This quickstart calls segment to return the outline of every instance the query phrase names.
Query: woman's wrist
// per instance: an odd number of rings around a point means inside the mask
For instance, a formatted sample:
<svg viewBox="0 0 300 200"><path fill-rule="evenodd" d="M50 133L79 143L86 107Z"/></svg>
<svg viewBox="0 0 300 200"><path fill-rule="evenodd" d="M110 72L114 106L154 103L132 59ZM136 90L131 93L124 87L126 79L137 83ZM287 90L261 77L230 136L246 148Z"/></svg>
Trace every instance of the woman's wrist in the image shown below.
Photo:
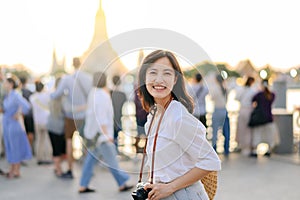
<svg viewBox="0 0 300 200"><path fill-rule="evenodd" d="M167 184L169 188L172 193L176 192L178 189L176 186L176 184L173 180L173 182L171 182Z"/></svg>

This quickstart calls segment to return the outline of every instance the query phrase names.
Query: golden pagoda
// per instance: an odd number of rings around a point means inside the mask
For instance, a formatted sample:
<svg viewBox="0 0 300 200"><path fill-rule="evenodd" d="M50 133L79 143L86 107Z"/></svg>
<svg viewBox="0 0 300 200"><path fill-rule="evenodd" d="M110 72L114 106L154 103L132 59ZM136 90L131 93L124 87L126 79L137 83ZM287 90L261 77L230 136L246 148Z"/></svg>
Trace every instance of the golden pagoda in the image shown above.
<svg viewBox="0 0 300 200"><path fill-rule="evenodd" d="M93 73L97 71L101 71L105 72L108 76L112 76L116 74L121 75L128 71L128 70L121 61L118 55L111 45L107 34L106 25L106 20L104 12L102 6L102 0L99 1L99 7L95 19L95 23L94 34L91 42L89 48L85 51L81 57L82 65L82 69L90 73Z"/></svg>

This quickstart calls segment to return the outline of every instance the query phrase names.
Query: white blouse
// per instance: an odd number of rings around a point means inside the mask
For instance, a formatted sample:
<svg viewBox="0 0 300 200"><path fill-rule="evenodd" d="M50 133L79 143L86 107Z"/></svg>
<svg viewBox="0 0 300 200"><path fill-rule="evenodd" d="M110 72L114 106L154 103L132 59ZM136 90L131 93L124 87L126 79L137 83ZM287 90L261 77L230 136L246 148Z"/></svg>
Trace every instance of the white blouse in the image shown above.
<svg viewBox="0 0 300 200"><path fill-rule="evenodd" d="M186 173L194 167L200 168L206 170L219 171L221 168L221 162L219 158L209 142L206 140L206 129L201 122L192 115L188 111L180 102L173 100L169 105L163 117L159 130L156 147L154 167L154 182L170 182ZM146 149L147 155L147 159L146 166L151 168L152 158L152 152L154 137L160 116L162 112L158 110L155 117L151 130L148 137L148 144ZM153 116L149 114L145 128L147 134L151 120Z"/></svg>
<svg viewBox="0 0 300 200"><path fill-rule="evenodd" d="M112 139L113 137L113 107L111 98L109 94L101 88L93 88L89 93L87 103L86 117L85 120L84 135L87 139L91 139L95 137L97 133L102 133L101 126L106 126L107 130L107 134L108 135L101 134L97 141L98 145L102 142L108 141L110 139L106 136L109 135Z"/></svg>
<svg viewBox="0 0 300 200"><path fill-rule="evenodd" d="M252 99L256 93L258 93L259 92L252 87L246 87L244 86L236 90L236 95L235 99L241 102L240 103L241 108L252 108Z"/></svg>

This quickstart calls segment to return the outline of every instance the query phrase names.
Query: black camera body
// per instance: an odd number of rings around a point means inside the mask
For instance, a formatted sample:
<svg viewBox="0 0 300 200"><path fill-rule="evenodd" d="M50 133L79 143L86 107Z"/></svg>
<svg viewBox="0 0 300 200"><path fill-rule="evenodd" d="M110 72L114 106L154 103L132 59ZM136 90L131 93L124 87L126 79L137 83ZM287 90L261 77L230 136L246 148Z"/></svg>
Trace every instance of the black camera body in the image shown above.
<svg viewBox="0 0 300 200"><path fill-rule="evenodd" d="M146 183L138 183L136 187L136 189L133 193L132 191L132 196L134 200L146 200L148 197L148 193L152 190L150 189L145 190L144 188L145 184Z"/></svg>

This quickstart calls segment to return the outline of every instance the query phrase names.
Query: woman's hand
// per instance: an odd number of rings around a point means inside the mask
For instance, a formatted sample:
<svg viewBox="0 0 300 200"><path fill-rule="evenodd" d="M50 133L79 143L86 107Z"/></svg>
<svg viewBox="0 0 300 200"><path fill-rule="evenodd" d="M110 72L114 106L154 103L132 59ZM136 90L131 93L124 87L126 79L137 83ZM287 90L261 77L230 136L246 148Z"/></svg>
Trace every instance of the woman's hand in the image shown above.
<svg viewBox="0 0 300 200"><path fill-rule="evenodd" d="M13 120L14 118L17 122L22 116L23 115L19 112L16 112L13 116Z"/></svg>
<svg viewBox="0 0 300 200"><path fill-rule="evenodd" d="M173 188L169 185L171 184L158 183L156 184L146 184L144 188L145 190L150 189L152 190L148 193L148 199L151 200L159 200L166 197L170 196L173 192L174 194Z"/></svg>

